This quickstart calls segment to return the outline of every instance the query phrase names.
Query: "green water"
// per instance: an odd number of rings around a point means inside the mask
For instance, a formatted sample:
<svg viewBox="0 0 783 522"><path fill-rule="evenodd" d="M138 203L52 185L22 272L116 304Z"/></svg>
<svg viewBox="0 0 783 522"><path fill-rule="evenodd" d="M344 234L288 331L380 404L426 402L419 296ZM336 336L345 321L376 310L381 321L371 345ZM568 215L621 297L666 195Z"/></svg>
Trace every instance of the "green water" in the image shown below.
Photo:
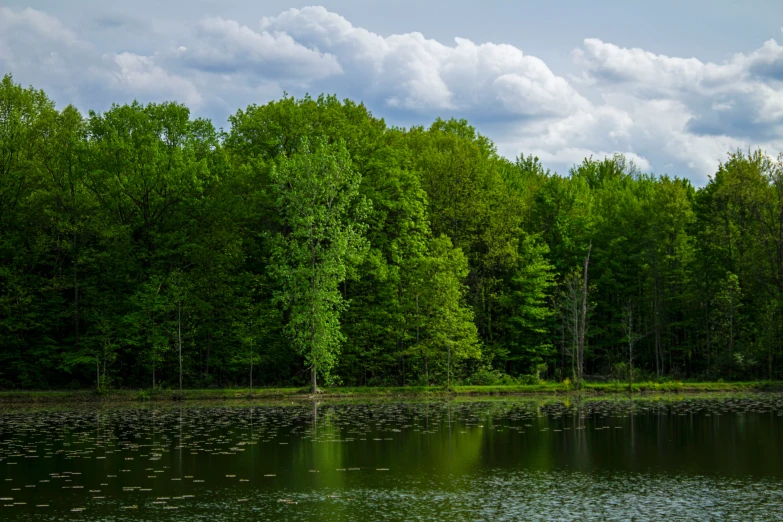
<svg viewBox="0 0 783 522"><path fill-rule="evenodd" d="M558 520L738 520L783 519L783 395L764 395L730 399L634 400L547 402L526 399L414 402L242 404L51 408L5 408L0 411L0 514L2 520Z"/></svg>

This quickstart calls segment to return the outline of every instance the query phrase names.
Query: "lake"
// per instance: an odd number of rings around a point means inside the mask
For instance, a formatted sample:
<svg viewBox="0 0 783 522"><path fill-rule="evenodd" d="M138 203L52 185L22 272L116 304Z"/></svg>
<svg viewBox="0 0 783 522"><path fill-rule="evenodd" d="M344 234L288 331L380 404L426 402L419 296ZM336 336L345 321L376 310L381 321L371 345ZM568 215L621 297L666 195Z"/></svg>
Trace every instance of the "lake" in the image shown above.
<svg viewBox="0 0 783 522"><path fill-rule="evenodd" d="M718 520L783 519L783 397L779 393L739 397L551 400L529 398L381 401L176 404L58 407L3 406L0 412L0 515L3 520L504 520Z"/></svg>

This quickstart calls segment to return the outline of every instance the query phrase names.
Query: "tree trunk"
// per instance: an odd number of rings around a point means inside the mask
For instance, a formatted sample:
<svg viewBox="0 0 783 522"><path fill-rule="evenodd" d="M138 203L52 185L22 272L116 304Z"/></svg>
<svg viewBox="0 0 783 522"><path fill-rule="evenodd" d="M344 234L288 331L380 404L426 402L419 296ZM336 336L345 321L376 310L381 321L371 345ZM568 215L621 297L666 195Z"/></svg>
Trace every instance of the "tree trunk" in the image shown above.
<svg viewBox="0 0 783 522"><path fill-rule="evenodd" d="M210 315L210 324L208 332L207 340L206 363L206 368L205 372L207 377L209 376L209 370L210 358L212 343L212 335L213 313L211 310Z"/></svg>
<svg viewBox="0 0 783 522"><path fill-rule="evenodd" d="M450 390L450 372L451 350L451 345L450 336L446 339L448 339L447 360L447 390Z"/></svg>
<svg viewBox="0 0 783 522"><path fill-rule="evenodd" d="M584 262L583 284L582 295L581 315L580 320L578 348L578 360L577 364L578 380L580 387L584 376L584 348L586 328L587 304L588 278L588 269L591 250L592 246L592 242L590 242L587 255Z"/></svg>
<svg viewBox="0 0 783 522"><path fill-rule="evenodd" d="M314 362L311 369L311 392L313 395L317 394L318 390L317 385L317 379L316 366L315 362Z"/></svg>
<svg viewBox="0 0 783 522"><path fill-rule="evenodd" d="M250 347L250 373L249 377L250 389L250 396L252 399L253 389L253 343L251 340Z"/></svg>
<svg viewBox="0 0 783 522"><path fill-rule="evenodd" d="M565 346L565 317L561 322L561 378L564 379L565 371L565 355L566 351Z"/></svg>
<svg viewBox="0 0 783 522"><path fill-rule="evenodd" d="M179 398L182 399L182 350L181 327L181 301L178 301L178 345L179 367Z"/></svg>
<svg viewBox="0 0 783 522"><path fill-rule="evenodd" d="M661 378L663 371L663 354L661 353L660 314L660 283L659 278L657 253L655 253L653 258L654 270L654 317L655 339L655 351L656 373L657 377Z"/></svg>
<svg viewBox="0 0 783 522"><path fill-rule="evenodd" d="M77 268L77 260L74 256L73 268L74 272L74 282L73 280L74 288L74 332L75 340L74 344L78 346L80 342L80 338L79 301L79 286ZM74 244L76 240L76 235L74 235Z"/></svg>
<svg viewBox="0 0 783 522"><path fill-rule="evenodd" d="M730 307L729 320L729 328L730 332L729 339L729 364L733 366L733 359L734 329L734 309L733 296L730 296L729 307Z"/></svg>

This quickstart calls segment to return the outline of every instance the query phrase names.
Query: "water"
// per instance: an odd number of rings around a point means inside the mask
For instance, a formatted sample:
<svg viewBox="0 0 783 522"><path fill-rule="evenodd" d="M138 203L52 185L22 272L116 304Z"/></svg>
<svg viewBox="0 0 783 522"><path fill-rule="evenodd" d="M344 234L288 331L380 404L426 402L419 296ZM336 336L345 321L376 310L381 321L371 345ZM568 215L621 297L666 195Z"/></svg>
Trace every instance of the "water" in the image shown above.
<svg viewBox="0 0 783 522"><path fill-rule="evenodd" d="M490 520L783 520L783 395L763 395L744 398L565 402L536 399L312 403L102 406L66 408L5 408L0 411L0 516L4 520Z"/></svg>

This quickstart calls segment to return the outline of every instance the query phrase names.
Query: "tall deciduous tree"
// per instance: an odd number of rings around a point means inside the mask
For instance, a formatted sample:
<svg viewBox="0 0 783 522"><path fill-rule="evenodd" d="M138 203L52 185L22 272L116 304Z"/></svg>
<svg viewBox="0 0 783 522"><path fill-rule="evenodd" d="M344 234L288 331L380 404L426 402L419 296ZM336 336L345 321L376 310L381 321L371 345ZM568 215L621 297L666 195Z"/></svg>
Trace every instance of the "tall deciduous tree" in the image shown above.
<svg viewBox="0 0 783 522"><path fill-rule="evenodd" d="M276 297L288 314L286 330L293 346L303 356L310 370L312 394L317 392L317 377L319 373L328 380L343 339L340 329L340 313L347 307L338 285L345 280L350 266L360 263L367 249L362 220L368 203L359 197L360 175L352 167L350 157L343 143L330 145L319 139L312 143L304 142L298 151L280 161L271 174L281 228L275 235L270 271L280 287Z"/></svg>

